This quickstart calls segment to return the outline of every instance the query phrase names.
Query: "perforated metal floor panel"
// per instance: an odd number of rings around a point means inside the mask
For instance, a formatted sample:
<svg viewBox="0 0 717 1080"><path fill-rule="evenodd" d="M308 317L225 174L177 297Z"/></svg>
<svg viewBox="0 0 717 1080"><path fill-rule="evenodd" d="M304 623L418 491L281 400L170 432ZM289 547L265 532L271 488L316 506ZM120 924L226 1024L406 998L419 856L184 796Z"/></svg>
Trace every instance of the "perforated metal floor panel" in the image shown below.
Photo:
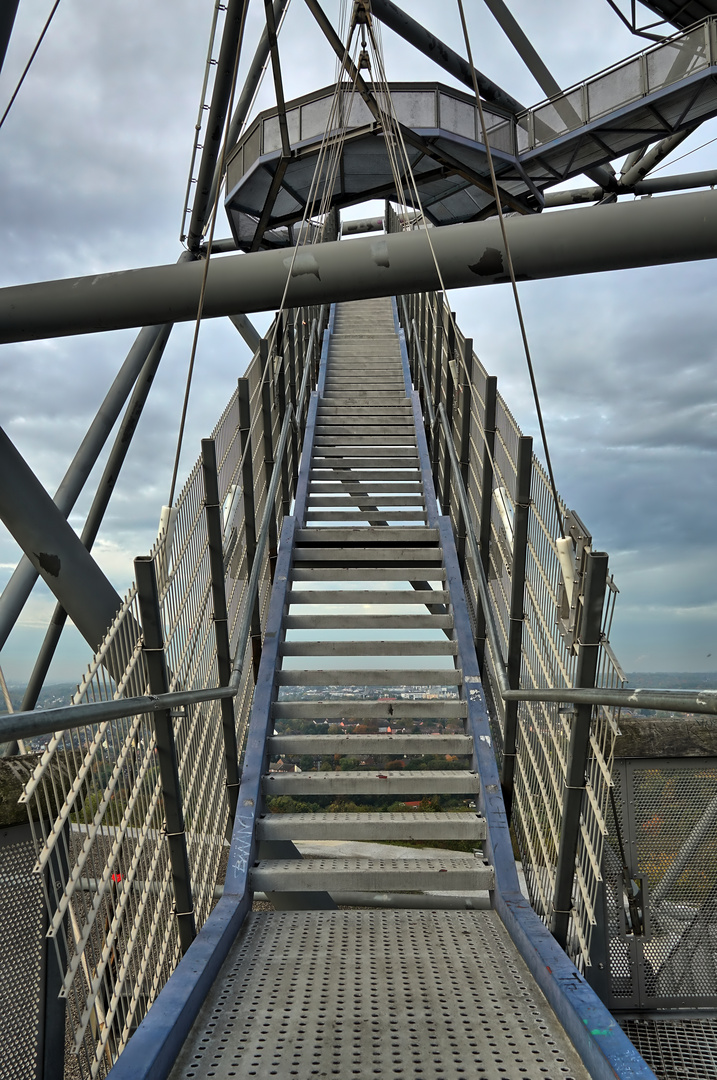
<svg viewBox="0 0 717 1080"><path fill-rule="evenodd" d="M358 911L252 914L232 950L186 1042L171 1076L172 1080L243 1078L338 1078L350 1080L585 1080L587 1073L494 912Z"/></svg>
<svg viewBox="0 0 717 1080"><path fill-rule="evenodd" d="M703 1019L620 1019L620 1025L660 1080L713 1080L717 1075L717 1017Z"/></svg>

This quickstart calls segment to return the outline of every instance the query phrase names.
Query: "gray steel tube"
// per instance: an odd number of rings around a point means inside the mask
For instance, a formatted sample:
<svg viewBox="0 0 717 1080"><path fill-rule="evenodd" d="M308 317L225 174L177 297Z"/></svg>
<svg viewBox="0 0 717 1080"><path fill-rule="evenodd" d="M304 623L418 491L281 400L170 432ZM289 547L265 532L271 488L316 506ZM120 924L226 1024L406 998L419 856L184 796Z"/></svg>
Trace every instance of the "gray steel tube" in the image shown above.
<svg viewBox="0 0 717 1080"><path fill-rule="evenodd" d="M228 128L226 143L228 155L238 139L250 108L270 52L269 39L265 26L245 80L243 88ZM217 190L222 178L220 162L216 161L212 181L207 200L207 207L213 206ZM289 0L274 0L274 16L277 26ZM217 252L217 246L213 243L212 250Z"/></svg>
<svg viewBox="0 0 717 1080"><path fill-rule="evenodd" d="M54 497L55 506L64 517L68 516L84 486L142 368L164 329L160 326L148 326L140 331L121 368L91 424ZM34 587L39 573L27 557L23 555L0 597L0 650L3 647Z"/></svg>
<svg viewBox="0 0 717 1080"><path fill-rule="evenodd" d="M13 28L19 2L19 0L5 0L4 4L0 5L0 71L3 65Z"/></svg>
<svg viewBox="0 0 717 1080"><path fill-rule="evenodd" d="M211 102L204 140L187 240L190 250L196 249L200 245L210 206L209 200L215 168L219 157L237 58L237 53L240 48L249 0L228 0Z"/></svg>
<svg viewBox="0 0 717 1080"><path fill-rule="evenodd" d="M615 193L619 195L645 195L660 194L683 190L717 186L717 170L701 170L693 173L651 177L636 182L631 188L623 190L619 186ZM573 205L600 200L608 192L600 186L594 186L545 193L545 208Z"/></svg>
<svg viewBox="0 0 717 1080"><path fill-rule="evenodd" d="M537 279L717 257L717 193L708 191L558 213L508 218L505 223L518 280ZM163 322L195 319L204 265L194 262L12 287L0 290L0 342L26 340ZM440 284L425 230L327 243L297 253L286 303L290 307L438 289ZM204 307L204 317L278 309L294 255L281 250L223 257L210 263ZM431 240L447 289L503 283L508 280L499 222L492 220L431 229Z"/></svg>
<svg viewBox="0 0 717 1080"><path fill-rule="evenodd" d="M466 60L427 30L419 23L389 0L372 0L371 7L372 14L392 30L441 67L448 72L474 92L473 79L470 66ZM475 74L480 95L485 101L496 105L514 115L523 111L525 107L476 68Z"/></svg>
<svg viewBox="0 0 717 1080"><path fill-rule="evenodd" d="M33 566L63 606L93 651L100 645L122 602L118 594L46 491L5 433L0 428L0 517L24 552L28 555Z"/></svg>

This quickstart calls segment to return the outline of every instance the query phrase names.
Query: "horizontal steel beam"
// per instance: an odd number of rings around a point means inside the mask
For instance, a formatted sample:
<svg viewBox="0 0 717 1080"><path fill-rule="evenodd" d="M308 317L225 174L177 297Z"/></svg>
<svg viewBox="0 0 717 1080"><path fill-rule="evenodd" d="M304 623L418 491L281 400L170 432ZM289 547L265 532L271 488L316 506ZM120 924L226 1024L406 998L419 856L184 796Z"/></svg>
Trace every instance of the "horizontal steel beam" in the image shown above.
<svg viewBox="0 0 717 1080"><path fill-rule="evenodd" d="M447 289L508 282L499 222L491 220L432 229L430 245L424 230L318 245L297 253L275 251L229 256L213 261L209 268L204 306L205 318L280 308L288 274L292 274L285 303L290 307L438 289L440 284L432 252L433 247ZM717 194L710 191L551 214L509 218L505 221L515 272L520 281L717 257ZM0 343L195 319L204 268L200 261L18 286L0 290Z"/></svg>
<svg viewBox="0 0 717 1080"><path fill-rule="evenodd" d="M234 697L239 692L236 683L232 685L174 692L163 695L148 695L33 711L18 712L0 717L0 742L32 738L57 731L165 709ZM602 705L635 710L645 709L666 712L686 712L701 715L717 715L717 691L688 692L675 690L625 689L598 689L575 689L567 688L502 690L501 697L505 700L556 702L563 704L581 704Z"/></svg>
<svg viewBox="0 0 717 1080"><path fill-rule="evenodd" d="M611 192L617 195L652 195L705 187L712 187L717 184L717 170L712 169L685 174L672 175L661 177L649 177L634 184L630 188L620 185ZM605 188L596 185L544 193L545 208L549 208L596 202L603 198L608 192Z"/></svg>

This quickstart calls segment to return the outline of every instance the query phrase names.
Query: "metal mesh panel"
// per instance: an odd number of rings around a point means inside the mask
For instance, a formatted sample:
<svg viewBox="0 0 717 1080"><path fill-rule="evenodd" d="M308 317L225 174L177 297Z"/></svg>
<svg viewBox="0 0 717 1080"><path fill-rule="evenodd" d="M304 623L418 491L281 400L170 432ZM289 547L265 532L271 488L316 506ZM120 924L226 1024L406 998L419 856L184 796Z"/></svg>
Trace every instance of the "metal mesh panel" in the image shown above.
<svg viewBox="0 0 717 1080"><path fill-rule="evenodd" d="M621 1026L652 1070L660 1080L709 1080L717 1074L717 1019L631 1019L620 1019Z"/></svg>
<svg viewBox="0 0 717 1080"><path fill-rule="evenodd" d="M475 536L480 538L483 507L489 515L489 528L484 530L487 583L503 655L493 656L488 645L483 677L488 693L498 762L502 765L505 711L491 671L507 662L513 549L513 529L520 429L502 397L497 395L493 451L486 450L491 432L486 431L487 372L474 354L472 362L472 396L466 485ZM548 703L521 703L518 708L513 820L532 904L547 922L552 910L572 712ZM533 456L527 545L520 688L574 687L578 653L558 622L562 574L555 545L560 529L549 480L539 461ZM586 790L581 817L568 946L568 953L580 968L588 965L599 883L606 810L617 724L613 709L596 709L592 724ZM425 359L431 400L446 404L451 315L437 294L407 300ZM617 590L610 579L603 623L603 641L597 674L597 685L615 687L625 682L608 641ZM461 518L455 491L445 491L447 453L442 445L436 455L438 488L444 512L449 513L460 542ZM480 610L474 574L468 559L465 565L465 589L474 614ZM452 430L457 447L460 443L461 400L454 394ZM486 460L492 496L488 502L484 498ZM456 331L456 354L461 356L466 340ZM464 377L459 367L454 368L456 383ZM562 519L569 509L559 500Z"/></svg>
<svg viewBox="0 0 717 1080"><path fill-rule="evenodd" d="M32 838L27 825L0 830L0 911L6 916L0 919L0 956L2 960L0 980L0 1059L5 1080L26 1080L38 1074L38 1061L44 922L44 905L40 880L31 873L35 860Z"/></svg>
<svg viewBox="0 0 717 1080"><path fill-rule="evenodd" d="M717 761L713 758L696 759L657 759L622 762L615 771L617 823L612 812L608 819L609 832L604 853L605 905L610 967L610 991L614 1008L717 1007L717 778ZM618 824L630 875L642 886L645 915L644 934L632 934L623 896Z"/></svg>
<svg viewBox="0 0 717 1080"><path fill-rule="evenodd" d="M83 1076L105 1075L177 964L181 956L153 715L146 714L55 733L22 796L34 818L44 804L61 807L55 821L34 824L38 875L55 851L69 868L65 881L52 880L45 902L51 914L50 935L69 958L62 994L68 997L75 1049ZM202 459L196 463L177 500L173 525L159 537L152 552L158 586L169 690L195 690L219 685ZM217 701L185 706L172 715L195 922L199 929L211 910L228 815L221 707ZM281 428L279 380L286 370L276 357L286 354L304 359L304 327L311 313L301 308L279 324L270 363L265 367L261 350L247 369L256 527L265 511L269 476ZM230 648L236 652L239 627L249 599L238 393L233 394L214 430L220 503L223 507ZM133 586L72 701L77 703L136 696L149 692L137 589ZM237 744L241 754L253 693L252 644L245 651L235 709ZM293 493L291 481L299 464L291 459L273 509L276 536ZM264 627L271 588L271 558L276 551L263 551L257 607ZM323 328L319 325L309 361L315 362ZM268 379L269 394L263 391L263 375Z"/></svg>

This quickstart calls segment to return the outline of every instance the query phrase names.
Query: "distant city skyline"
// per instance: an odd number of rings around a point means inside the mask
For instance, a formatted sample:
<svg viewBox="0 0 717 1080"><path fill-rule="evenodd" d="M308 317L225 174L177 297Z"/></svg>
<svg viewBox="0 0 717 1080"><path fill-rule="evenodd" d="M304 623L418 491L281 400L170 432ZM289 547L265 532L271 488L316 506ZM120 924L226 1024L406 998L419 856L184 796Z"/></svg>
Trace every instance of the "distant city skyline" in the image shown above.
<svg viewBox="0 0 717 1080"><path fill-rule="evenodd" d="M713 572L717 516L717 376L713 264L695 263L520 284L559 491L592 531L596 547L607 550L619 590L612 645L625 670L717 672L717 575ZM178 233L212 11L189 0L163 0L152 6L129 0L119 9L64 0L0 134L0 166L4 195L2 285L175 261L180 251ZM47 488L54 491L135 335L131 330L3 347L0 357L0 422ZM130 586L133 557L150 549L167 496L193 327L184 324L174 330L94 554L121 594ZM511 6L561 86L568 86L648 44L628 32L603 0L553 0L547 5L511 0ZM526 434L537 436L533 405L508 286L451 293L458 320ZM226 318L203 324L179 475L186 476L249 359L248 349ZM289 10L280 42L303 59L284 68L287 99L332 83L334 56L319 36L306 6L296 0ZM486 5L467 5L476 65L527 105L544 98L498 29ZM0 659L9 682L27 680L54 604L48 589L38 585ZM39 5L21 4L0 84L0 101L7 102L47 14ZM383 39L390 79L454 81L384 28ZM712 120L689 137L663 166L659 176L713 167L717 121ZM91 654L73 627L66 628L49 680L78 682ZM426 0L413 0L410 13L459 52L464 50L458 15ZM262 28L263 8L250 4L240 82ZM0 527L0 590L17 563L19 549ZM69 519L80 531L104 457ZM255 109L273 105L272 77L262 87ZM338 0L325 0L326 11L337 22ZM272 316L267 313L251 317L262 332ZM222 212L216 235L229 234ZM346 210L349 219L373 207ZM556 212L591 213L589 207Z"/></svg>

